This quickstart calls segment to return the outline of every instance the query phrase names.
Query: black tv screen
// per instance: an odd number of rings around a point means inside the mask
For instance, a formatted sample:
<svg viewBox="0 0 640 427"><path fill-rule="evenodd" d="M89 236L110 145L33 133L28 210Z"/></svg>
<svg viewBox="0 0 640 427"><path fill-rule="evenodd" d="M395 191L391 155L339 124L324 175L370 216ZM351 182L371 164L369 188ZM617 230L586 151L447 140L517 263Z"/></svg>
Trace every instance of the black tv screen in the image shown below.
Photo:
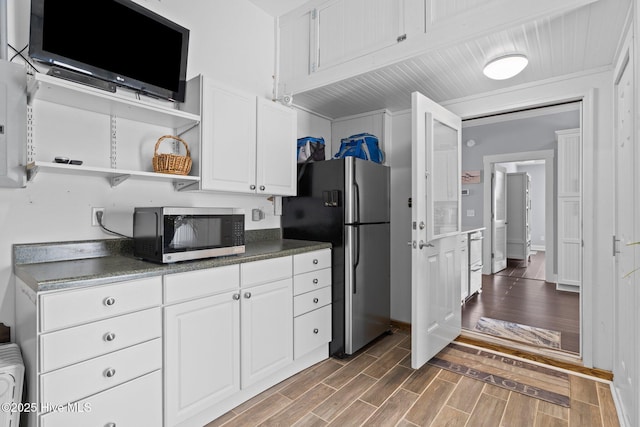
<svg viewBox="0 0 640 427"><path fill-rule="evenodd" d="M184 101L185 91L189 30L129 0L31 0L31 18L29 56L35 60L80 72L153 96L180 102Z"/></svg>

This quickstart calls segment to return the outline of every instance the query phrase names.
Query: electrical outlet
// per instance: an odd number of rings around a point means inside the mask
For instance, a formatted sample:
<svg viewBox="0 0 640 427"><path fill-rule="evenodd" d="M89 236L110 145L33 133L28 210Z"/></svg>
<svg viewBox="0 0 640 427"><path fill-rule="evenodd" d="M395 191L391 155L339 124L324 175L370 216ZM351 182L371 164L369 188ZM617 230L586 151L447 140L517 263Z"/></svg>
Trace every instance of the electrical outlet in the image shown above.
<svg viewBox="0 0 640 427"><path fill-rule="evenodd" d="M91 214L91 222L92 226L98 226L100 225L97 218L97 213L100 212L102 213L102 221L104 221L104 218L105 208L101 207L92 207Z"/></svg>

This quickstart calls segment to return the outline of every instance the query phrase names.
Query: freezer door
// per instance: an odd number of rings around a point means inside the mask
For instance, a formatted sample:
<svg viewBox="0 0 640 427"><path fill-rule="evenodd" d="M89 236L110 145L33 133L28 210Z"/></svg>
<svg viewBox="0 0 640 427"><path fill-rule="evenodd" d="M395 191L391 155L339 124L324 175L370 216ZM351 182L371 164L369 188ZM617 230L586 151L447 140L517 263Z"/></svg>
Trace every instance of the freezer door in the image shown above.
<svg viewBox="0 0 640 427"><path fill-rule="evenodd" d="M345 189L346 223L350 224L357 223L369 223L390 222L390 168L370 161L349 157L344 159L345 163Z"/></svg>
<svg viewBox="0 0 640 427"><path fill-rule="evenodd" d="M357 226L346 226L345 267L345 350L346 354L352 354L359 349L390 329L390 224L368 224Z"/></svg>

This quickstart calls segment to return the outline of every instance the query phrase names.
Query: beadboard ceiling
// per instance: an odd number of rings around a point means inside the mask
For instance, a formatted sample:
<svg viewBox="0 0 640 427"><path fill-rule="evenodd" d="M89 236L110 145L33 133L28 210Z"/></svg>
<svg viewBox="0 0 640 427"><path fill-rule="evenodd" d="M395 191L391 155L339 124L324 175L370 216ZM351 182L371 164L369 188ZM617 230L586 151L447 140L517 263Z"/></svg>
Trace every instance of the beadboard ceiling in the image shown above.
<svg viewBox="0 0 640 427"><path fill-rule="evenodd" d="M561 76L612 67L629 9L630 0L599 0L561 15L536 20L459 44L434 51L364 74L294 95L294 104L308 110L330 118L337 118L385 108L393 112L410 108L410 92L419 91L438 102L443 102ZM519 75L506 81L493 81L485 77L482 72L486 56L495 50L507 50L523 52L529 56L529 66ZM291 7L299 6L300 1L286 0L251 0L255 3L269 3L273 11L278 10L275 5Z"/></svg>

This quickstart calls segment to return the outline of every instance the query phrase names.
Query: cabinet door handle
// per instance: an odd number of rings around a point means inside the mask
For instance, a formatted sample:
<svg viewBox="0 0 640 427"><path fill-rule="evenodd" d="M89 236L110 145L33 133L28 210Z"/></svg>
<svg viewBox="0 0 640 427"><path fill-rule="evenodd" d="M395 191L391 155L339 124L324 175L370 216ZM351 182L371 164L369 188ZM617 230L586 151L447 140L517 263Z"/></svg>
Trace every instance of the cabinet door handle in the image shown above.
<svg viewBox="0 0 640 427"><path fill-rule="evenodd" d="M314 298L313 301L313 302L317 304L319 301L319 299L318 298Z"/></svg>
<svg viewBox="0 0 640 427"><path fill-rule="evenodd" d="M104 334L104 340L108 342L114 341L116 337L117 336L113 333L111 332Z"/></svg>
<svg viewBox="0 0 640 427"><path fill-rule="evenodd" d="M318 284L319 280L316 278L313 279L313 284Z"/></svg>
<svg viewBox="0 0 640 427"><path fill-rule="evenodd" d="M250 190L255 190L256 188L256 186L254 185L250 185Z"/></svg>
<svg viewBox="0 0 640 427"><path fill-rule="evenodd" d="M115 298L111 297L106 297L104 301L104 305L108 306L112 306L114 305L116 301Z"/></svg>
<svg viewBox="0 0 640 427"><path fill-rule="evenodd" d="M239 293L235 293L232 298L234 299L232 300L238 300L240 299L240 295Z"/></svg>
<svg viewBox="0 0 640 427"><path fill-rule="evenodd" d="M247 299L251 298L251 294L252 296L251 292L245 292L244 297Z"/></svg>
<svg viewBox="0 0 640 427"><path fill-rule="evenodd" d="M114 377L116 372L115 369L111 368L109 368L104 371L104 376L110 378Z"/></svg>
<svg viewBox="0 0 640 427"><path fill-rule="evenodd" d="M314 334L318 334L319 333L319 329L317 328L316 327L313 331Z"/></svg>
<svg viewBox="0 0 640 427"><path fill-rule="evenodd" d="M110 422L104 425L106 426L103 427L116 427L116 423L112 422Z"/></svg>
<svg viewBox="0 0 640 427"><path fill-rule="evenodd" d="M314 265L317 265L319 263L318 259L314 259L313 262Z"/></svg>
<svg viewBox="0 0 640 427"><path fill-rule="evenodd" d="M261 191L264 191L265 190L265 186L263 185L261 185L260 188Z"/></svg>

